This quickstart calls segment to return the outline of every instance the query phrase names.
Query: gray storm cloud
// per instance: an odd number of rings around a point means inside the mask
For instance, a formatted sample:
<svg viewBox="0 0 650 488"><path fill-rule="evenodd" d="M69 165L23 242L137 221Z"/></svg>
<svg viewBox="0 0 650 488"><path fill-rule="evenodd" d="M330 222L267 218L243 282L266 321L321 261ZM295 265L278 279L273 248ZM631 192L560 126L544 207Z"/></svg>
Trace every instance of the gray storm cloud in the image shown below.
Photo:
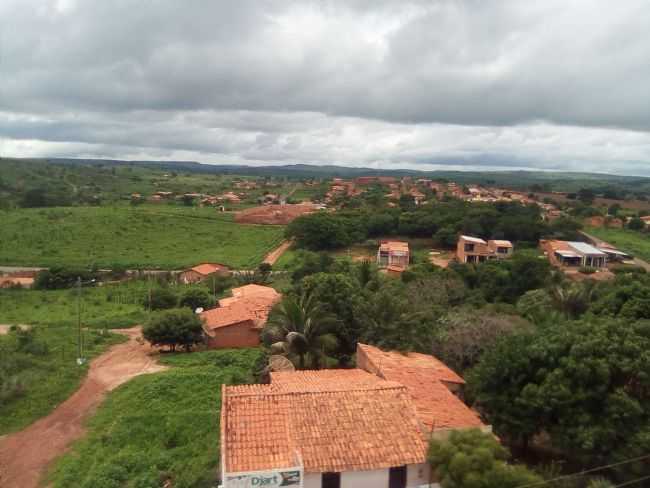
<svg viewBox="0 0 650 488"><path fill-rule="evenodd" d="M206 162L253 163L330 163L387 167L441 165L611 171L650 175L650 10L644 1L609 2L429 1L399 2L163 1L120 0L111 2L6 0L0 3L0 150L5 155L188 158Z"/></svg>

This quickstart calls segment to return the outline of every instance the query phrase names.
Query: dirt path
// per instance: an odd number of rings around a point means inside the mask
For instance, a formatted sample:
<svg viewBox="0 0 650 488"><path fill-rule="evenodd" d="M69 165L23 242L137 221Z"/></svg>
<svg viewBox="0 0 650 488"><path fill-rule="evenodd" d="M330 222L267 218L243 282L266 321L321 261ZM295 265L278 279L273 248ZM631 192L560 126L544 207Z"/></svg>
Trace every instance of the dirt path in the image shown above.
<svg viewBox="0 0 650 488"><path fill-rule="evenodd" d="M148 346L140 344L137 339L140 335L140 328L114 330L130 337L128 342L114 346L91 362L88 375L76 392L47 416L39 420L22 431L0 438L0 487L5 488L36 488L50 463L65 452L72 442L83 436L85 432L85 422L102 402L107 392L138 375L160 371L166 368L156 363L155 359L149 354L151 350Z"/></svg>
<svg viewBox="0 0 650 488"><path fill-rule="evenodd" d="M283 241L279 246L268 254L265 258L263 262L272 265L277 261L286 250L293 244L289 241Z"/></svg>

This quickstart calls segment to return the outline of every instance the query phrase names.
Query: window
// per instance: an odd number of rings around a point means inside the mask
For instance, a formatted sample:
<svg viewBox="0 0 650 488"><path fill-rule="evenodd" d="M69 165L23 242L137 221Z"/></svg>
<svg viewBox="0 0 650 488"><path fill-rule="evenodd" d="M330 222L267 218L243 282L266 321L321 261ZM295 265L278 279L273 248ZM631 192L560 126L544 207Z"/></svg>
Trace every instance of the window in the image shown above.
<svg viewBox="0 0 650 488"><path fill-rule="evenodd" d="M406 466L401 466L399 467L394 467L390 468L389 473L389 488L405 488L407 480L407 470Z"/></svg>
<svg viewBox="0 0 650 488"><path fill-rule="evenodd" d="M502 254L508 254L508 248L506 247L498 247L497 249L497 253Z"/></svg>
<svg viewBox="0 0 650 488"><path fill-rule="evenodd" d="M465 252L473 252L475 247L474 244L470 243L465 243L464 248Z"/></svg>
<svg viewBox="0 0 650 488"><path fill-rule="evenodd" d="M322 473L322 488L340 488L341 482L340 473Z"/></svg>

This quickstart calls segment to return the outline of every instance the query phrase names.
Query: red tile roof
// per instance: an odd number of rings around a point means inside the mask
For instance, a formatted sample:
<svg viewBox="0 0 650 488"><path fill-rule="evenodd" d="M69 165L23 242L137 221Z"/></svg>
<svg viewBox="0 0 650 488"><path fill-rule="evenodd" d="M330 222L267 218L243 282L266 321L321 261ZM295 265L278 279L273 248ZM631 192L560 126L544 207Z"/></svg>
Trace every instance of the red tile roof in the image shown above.
<svg viewBox="0 0 650 488"><path fill-rule="evenodd" d="M206 276L219 271L227 270L227 267L223 265L214 263L204 263L198 265L191 268L191 270L196 272L202 275Z"/></svg>
<svg viewBox="0 0 650 488"><path fill-rule="evenodd" d="M361 344L357 344L357 363L362 367L368 367L370 371L388 380L400 383L408 388L420 419L430 430L479 427L485 427L477 413L467 406L446 387L445 383L462 385L465 381L442 362L433 356L416 353L403 354L398 352L386 352L372 346ZM364 357L368 361L367 365L363 364Z"/></svg>
<svg viewBox="0 0 650 488"><path fill-rule="evenodd" d="M211 336L213 330L219 328L250 321L252 326L259 328L263 327L273 306L281 299L281 295L274 288L252 284L232 289L233 297L225 298L219 301L219 307L204 312L200 314L204 322L204 331Z"/></svg>
<svg viewBox="0 0 650 488"><path fill-rule="evenodd" d="M273 373L271 385L257 385L225 387L222 396L222 454L226 473L296 466L301 458L306 472L334 472L378 469L425 462L426 444L407 388L359 370L325 370Z"/></svg>

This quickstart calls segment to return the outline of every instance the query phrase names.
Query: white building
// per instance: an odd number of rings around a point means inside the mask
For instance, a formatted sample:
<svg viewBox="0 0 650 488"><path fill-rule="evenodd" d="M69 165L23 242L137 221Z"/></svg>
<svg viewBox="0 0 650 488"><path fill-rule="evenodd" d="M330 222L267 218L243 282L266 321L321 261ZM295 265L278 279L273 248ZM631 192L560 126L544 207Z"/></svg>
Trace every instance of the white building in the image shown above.
<svg viewBox="0 0 650 488"><path fill-rule="evenodd" d="M277 487L282 486L313 488L397 488L438 487L426 462L428 440L432 435L443 436L452 429L475 427L490 430L453 392L458 390L464 381L433 356L384 352L370 346L358 345L358 369L282 372L271 373L271 383L267 385L224 386L222 392L221 447L221 467L223 488ZM392 375L403 381L391 380Z"/></svg>

